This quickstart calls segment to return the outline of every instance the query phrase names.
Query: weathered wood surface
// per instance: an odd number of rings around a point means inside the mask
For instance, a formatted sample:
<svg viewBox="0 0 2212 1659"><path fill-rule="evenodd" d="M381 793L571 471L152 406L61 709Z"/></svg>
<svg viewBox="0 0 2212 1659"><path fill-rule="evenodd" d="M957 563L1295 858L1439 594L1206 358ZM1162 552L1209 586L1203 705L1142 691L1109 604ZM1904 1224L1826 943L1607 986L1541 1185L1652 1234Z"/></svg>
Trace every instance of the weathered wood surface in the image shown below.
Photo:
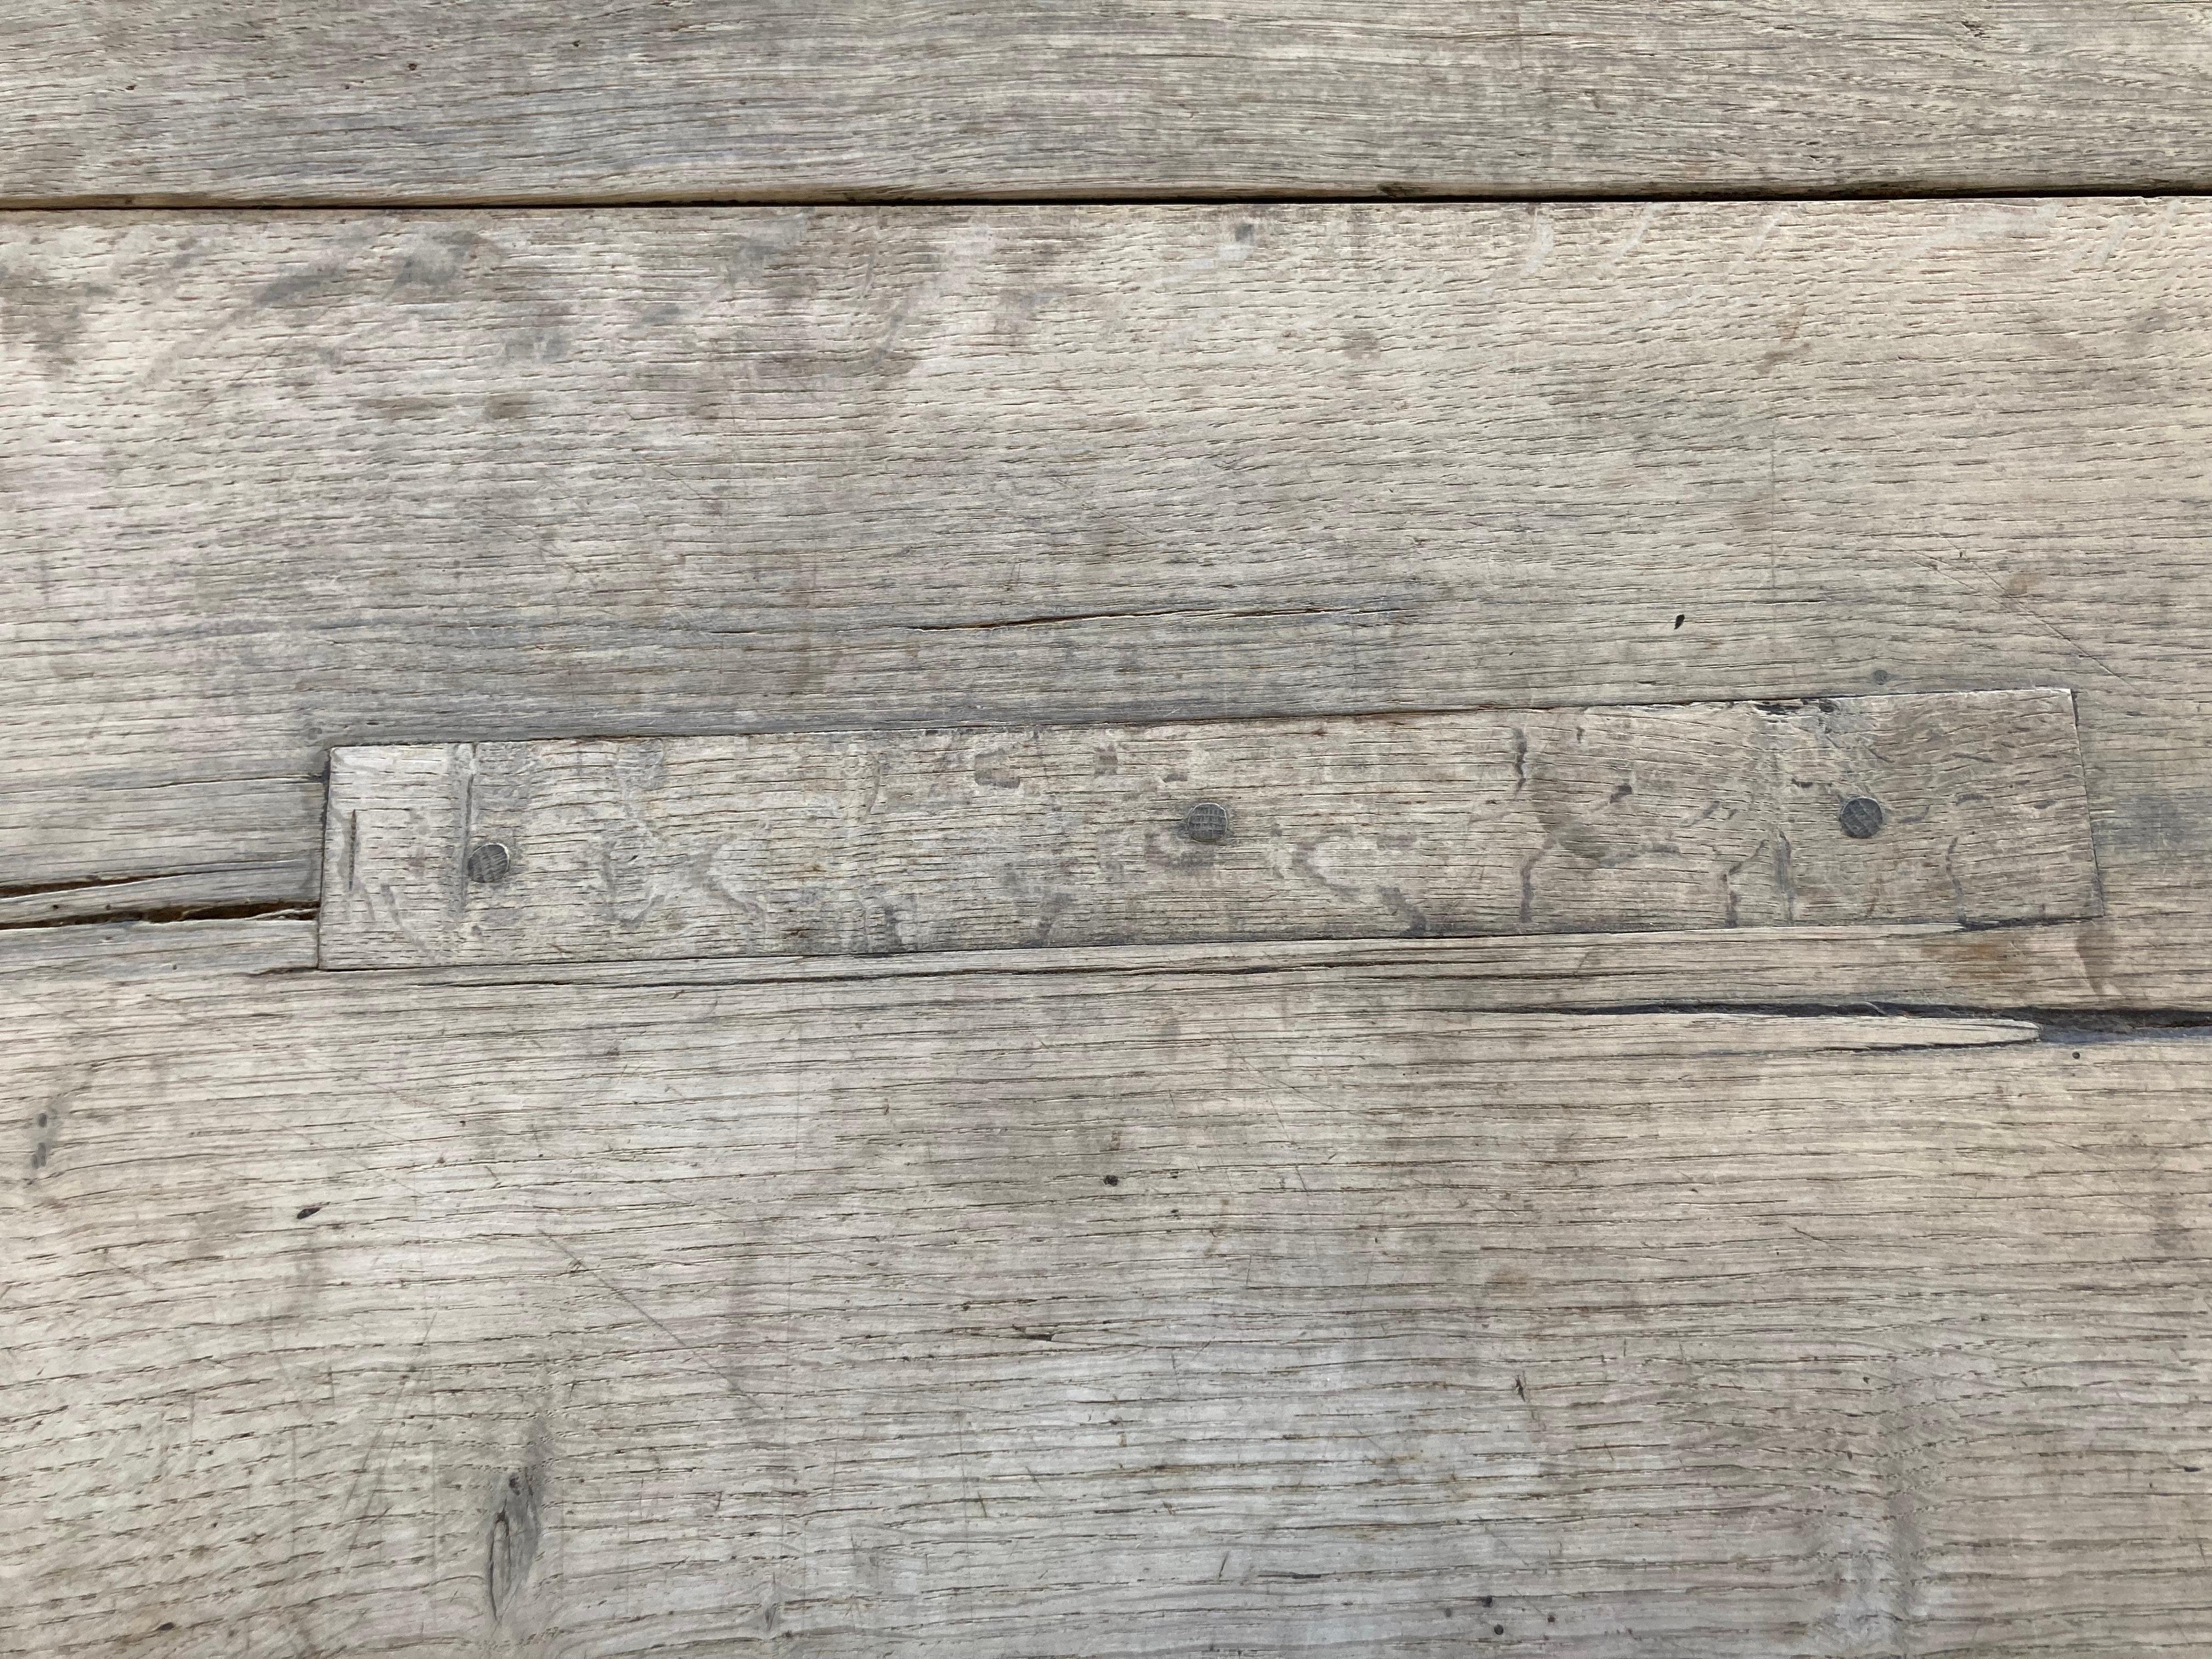
<svg viewBox="0 0 2212 1659"><path fill-rule="evenodd" d="M1296 193L1421 194L2118 189L2212 184L2205 102L2212 56L2200 8L2174 0L2007 0L2000 5L1867 0L1847 8L1725 0L1634 7L1613 0L1335 6L1323 0L1220 6L984 3L913 10L857 0L641 5L586 12L545 0L364 0L308 14L226 4L155 15L121 0L11 9L0 33L0 92L12 117L0 198L21 201L418 202Z"/></svg>
<svg viewBox="0 0 2212 1659"><path fill-rule="evenodd" d="M2048 941L1972 939L1951 954L1940 1001L2184 1005L2201 999L2212 919L2206 455L2212 454L2212 204L2076 203L702 213L21 218L7 227L5 581L0 885L18 893L260 865L267 902L309 900L327 745L849 726L1130 720L2072 685L2109 914ZM1685 953L1686 978L1730 977L1729 963ZM1868 995L1882 972L1819 988Z"/></svg>
<svg viewBox="0 0 2212 1659"><path fill-rule="evenodd" d="M1715 952L1711 934L1663 932L1587 935L994 949L872 957L731 957L589 963L464 965L380 971L378 982L459 987L495 985L689 987L996 975L1052 977L1110 973L1130 981L1149 976L1326 969L1346 981L1418 979L1435 1005L1463 1012L1653 1011L1659 1005L1814 1012L1842 1005L1848 1012L1959 1015L1944 1000L1962 971L2017 938L2028 945L2017 957L2051 1021L2094 1024L2102 984L2090 978L2073 932L2058 927L1988 930L1949 925L1778 927L1728 935L1731 949ZM0 971L164 978L221 958L252 961L251 972L300 972L319 967L314 920L282 917L155 924L112 921L9 933Z"/></svg>
<svg viewBox="0 0 2212 1659"><path fill-rule="evenodd" d="M1601 1656L2080 1655L2197 1650L2212 1639L2201 1556L2212 1513L2212 1357L2203 1324L2212 1044L2176 1037L2057 1047L2008 1022L1676 1016L1467 1018L1419 983L1353 982L1332 971L1133 979L1100 974L720 988L452 987L404 975L223 973L220 941L266 937L267 924L189 930L167 972L130 950L105 979L48 938L0 941L16 1027L7 1052L16 1170L0 1200L10 1325L0 1399L0 1650L16 1654L712 1653L771 1632L796 1654L1469 1651Z"/></svg>
<svg viewBox="0 0 2212 1659"><path fill-rule="evenodd" d="M301 826L320 823L324 787L305 766L293 777L171 777L111 771L87 755L75 778L64 766L49 769L45 781L30 767L8 779L0 800L0 924L20 925L177 908L263 904L279 896L311 903L319 882L317 850L301 843ZM8 655L58 648L68 654L73 626L96 645L112 623L94 617L73 623L46 611L37 597L43 581L11 561L8 605L0 611L0 637L9 641ZM0 727L0 752L14 757L16 735L28 736L28 725ZM20 474L0 481L0 501L11 507L21 502ZM62 546L39 556L65 568L72 550ZM118 853L133 846L167 852L134 860ZM118 714L110 701L125 688L116 687L97 696L108 717ZM23 683L44 679L45 671L18 662ZM8 512L0 510L0 540L7 537ZM213 668L205 653L194 658Z"/></svg>
<svg viewBox="0 0 2212 1659"><path fill-rule="evenodd" d="M2070 694L2029 690L1927 696L1483 712L1350 719L822 733L340 749L332 754L321 913L321 961L332 967L787 954L847 955L1047 945L1684 929L1945 920L1970 925L2080 918L2097 910L2096 878Z"/></svg>

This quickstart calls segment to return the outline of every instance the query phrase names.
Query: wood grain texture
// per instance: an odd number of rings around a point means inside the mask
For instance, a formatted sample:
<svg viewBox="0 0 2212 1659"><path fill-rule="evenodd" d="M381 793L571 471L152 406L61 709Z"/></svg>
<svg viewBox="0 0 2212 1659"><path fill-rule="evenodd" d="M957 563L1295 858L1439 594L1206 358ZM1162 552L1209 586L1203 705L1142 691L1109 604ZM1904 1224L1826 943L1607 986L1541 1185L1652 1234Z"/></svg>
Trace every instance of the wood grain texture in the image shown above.
<svg viewBox="0 0 2212 1659"><path fill-rule="evenodd" d="M2212 929L2212 657L2206 585L2212 401L2194 367L2212 349L2212 205L2074 201L2015 204L655 212L565 215L22 216L6 227L3 362L19 397L4 428L5 767L37 811L0 811L0 886L20 891L272 860L267 902L311 899L328 745L851 726L1249 716L2066 685L2075 690L2107 916L2069 932L2065 997L2157 1006L2200 1002ZM1956 953L1939 1001L1996 1006L2050 1000L2051 945L2013 938Z"/></svg>
<svg viewBox="0 0 2212 1659"><path fill-rule="evenodd" d="M825 733L342 749L332 754L320 925L321 961L331 968L709 956L874 954L1047 945L1684 929L1944 920L1974 926L2094 915L2098 892L2070 695L2033 690L1930 696L1486 712L1353 719Z"/></svg>
<svg viewBox="0 0 2212 1659"><path fill-rule="evenodd" d="M13 1171L0 1197L11 1330L0 1392L0 1650L18 1654L715 1654L769 1636L794 1654L1522 1653L1577 1656L2077 1656L2197 1650L2212 1638L2200 1550L2212 1522L2212 1364L2203 1322L2212 1045L2176 1038L2057 1048L2005 1023L1677 1016L1467 1018L1417 983L1351 982L1332 970L1243 977L1003 976L734 988L431 987L405 975L227 974L206 947L179 973L65 971L49 938L10 984Z"/></svg>
<svg viewBox="0 0 2212 1659"><path fill-rule="evenodd" d="M202 980L218 975L228 979L311 969L315 966L314 922L307 918L278 917L152 922L88 922L62 927L38 927L10 930L0 938L0 973L13 985L36 985L50 994L55 986L75 978L115 983L173 978Z"/></svg>
<svg viewBox="0 0 2212 1659"><path fill-rule="evenodd" d="M902 9L861 0L624 4L585 12L544 0L370 0L307 14L233 0L149 12L120 0L12 9L0 29L0 91L13 118L0 198L27 202L438 202L1294 193L1537 195L2133 188L2212 185L2204 106L2212 51L2200 7L2174 0L1871 1L1837 9L1786 0L1690 0L1658 8L1595 0L1279 3L977 3Z"/></svg>
<svg viewBox="0 0 2212 1659"><path fill-rule="evenodd" d="M1985 965L1993 949L2026 941L2015 969L2045 1000L2031 1012L2059 1024L2100 1022L2106 987L2089 976L2077 933L2063 926L1997 930L1936 925L1775 927L1717 936L1696 933L1022 948L882 956L714 957L379 969L377 981L430 988L514 985L673 988L825 981L1111 974L1121 979L1328 971L1346 981L1420 980L1437 1005L1463 1012L1761 1011L1960 1016L1945 1000L1964 975ZM319 968L315 921L285 916L157 923L109 921L8 933L0 973L164 978L228 963L233 973L295 973Z"/></svg>

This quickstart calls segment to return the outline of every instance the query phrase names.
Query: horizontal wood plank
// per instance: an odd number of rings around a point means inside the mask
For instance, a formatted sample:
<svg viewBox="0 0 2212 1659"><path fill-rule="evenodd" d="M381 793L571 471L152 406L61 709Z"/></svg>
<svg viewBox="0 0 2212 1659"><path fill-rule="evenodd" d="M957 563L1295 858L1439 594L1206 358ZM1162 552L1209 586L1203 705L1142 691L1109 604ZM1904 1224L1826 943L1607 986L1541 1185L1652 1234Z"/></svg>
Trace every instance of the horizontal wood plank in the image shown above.
<svg viewBox="0 0 2212 1659"><path fill-rule="evenodd" d="M11 1326L0 1409L0 1651L56 1659L125 1651L702 1656L770 1636L793 1654L1128 1655L1160 1650L1806 1657L1878 1650L2088 1659L2212 1642L2200 1551L2212 1522L2212 1356L2202 1331L2212 1045L2173 1037L2067 1048L1999 1022L1687 1016L1467 1018L1418 982L1357 981L1338 973L1143 980L1109 974L717 988L432 985L409 975L220 972L217 924L172 974L69 972L47 938L10 983L16 1173L0 1193Z"/></svg>
<svg viewBox="0 0 2212 1659"><path fill-rule="evenodd" d="M0 172L0 198L24 202L383 203L1346 193L1371 195L1927 191L2212 186L2203 98L2212 52L2198 8L2171 0L2008 0L1998 5L1869 0L1842 9L1787 0L1686 0L1656 8L1604 0L1342 4L983 3L905 9L861 0L574 8L543 0L362 0L308 17L234 5L153 16L122 0L12 9L0 33L0 92L15 123Z"/></svg>
<svg viewBox="0 0 2212 1659"><path fill-rule="evenodd" d="M2098 892L2070 695L2033 690L1927 696L1485 712L1397 717L343 749L333 753L320 932L322 962L332 968L769 954L871 954L1046 945L1717 928L1808 923L2042 921L2095 914Z"/></svg>
<svg viewBox="0 0 2212 1659"><path fill-rule="evenodd" d="M324 755L330 745L883 726L1133 720L2069 686L2075 692L2106 915L2051 942L2004 936L1901 945L1885 966L1776 975L1773 998L1875 996L1905 979L1933 1000L1977 1006L2201 1002L2212 932L2212 607L2206 599L2212 399L2191 367L2212 350L2212 208L2197 201L2001 204L951 210L25 217L11 227L1 359L16 386L0 560L11 593L0 750L20 811L0 802L0 885L18 895L253 866L264 902L313 900ZM1734 981L1743 961L1683 952L1685 985Z"/></svg>
<svg viewBox="0 0 2212 1659"><path fill-rule="evenodd" d="M436 967L376 970L380 981L436 988L507 985L688 988L887 979L1013 979L1111 974L1124 979L1302 975L1322 969L1348 981L1419 979L1434 1004L1463 1012L1778 1009L1811 1013L1961 1015L1945 1000L1966 974L1983 970L1998 950L2045 1000L2023 1012L2061 1024L2108 1024L2078 929L2064 926L1991 929L1943 925L1788 927L1737 932L1294 941L1191 945L1053 946L866 957L737 957ZM8 933L0 972L155 978L228 963L235 973L305 973L319 968L314 919L279 916L155 923L114 921ZM2158 1014L2186 1021L2185 1008Z"/></svg>

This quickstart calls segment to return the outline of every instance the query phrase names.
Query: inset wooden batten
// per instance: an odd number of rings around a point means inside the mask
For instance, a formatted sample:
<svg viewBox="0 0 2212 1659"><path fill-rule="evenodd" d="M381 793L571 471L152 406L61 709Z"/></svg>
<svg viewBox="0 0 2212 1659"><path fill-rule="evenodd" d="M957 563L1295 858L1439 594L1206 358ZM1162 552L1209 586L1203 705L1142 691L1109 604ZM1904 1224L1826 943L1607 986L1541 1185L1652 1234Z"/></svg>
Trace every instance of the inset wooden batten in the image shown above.
<svg viewBox="0 0 2212 1659"><path fill-rule="evenodd" d="M348 748L332 751L320 945L324 966L354 968L670 957L873 954L1012 947L1726 928L1805 924L2039 921L2096 915L2098 888L2070 693L2032 690L1919 696L1141 725L764 733L724 737Z"/></svg>

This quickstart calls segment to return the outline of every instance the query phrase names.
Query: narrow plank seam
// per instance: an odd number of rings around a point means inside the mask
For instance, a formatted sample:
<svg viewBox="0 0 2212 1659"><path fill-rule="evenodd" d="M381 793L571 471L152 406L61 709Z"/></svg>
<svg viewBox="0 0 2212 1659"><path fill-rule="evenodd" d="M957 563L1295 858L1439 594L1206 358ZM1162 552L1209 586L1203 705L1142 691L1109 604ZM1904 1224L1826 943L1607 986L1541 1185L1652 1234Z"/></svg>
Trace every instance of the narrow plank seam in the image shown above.
<svg viewBox="0 0 2212 1659"><path fill-rule="evenodd" d="M1680 187L1661 191L1425 191L1415 187L1366 187L1273 193L1152 191L1132 193L897 193L894 192L713 194L614 193L530 197L393 192L368 196L238 197L150 194L0 198L0 213L131 213L152 211L203 214L432 211L553 212L655 209L782 208L832 210L1038 208L1140 208L1166 206L1282 207L1359 204L1424 206L1543 204L1637 205L1730 202L1786 205L1998 201L2152 199L2212 196L2212 175L2201 179L2176 181L2107 180L2067 185L1877 185L1819 191Z"/></svg>

